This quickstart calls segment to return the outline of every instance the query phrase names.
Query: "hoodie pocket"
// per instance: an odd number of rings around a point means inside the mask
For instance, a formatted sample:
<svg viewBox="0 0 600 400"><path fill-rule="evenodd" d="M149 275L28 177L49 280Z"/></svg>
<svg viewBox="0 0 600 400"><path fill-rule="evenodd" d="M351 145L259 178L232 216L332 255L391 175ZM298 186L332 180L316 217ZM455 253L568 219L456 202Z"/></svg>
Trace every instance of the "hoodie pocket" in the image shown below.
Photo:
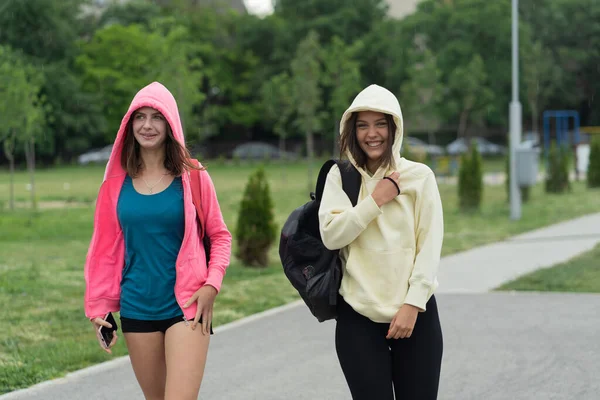
<svg viewBox="0 0 600 400"><path fill-rule="evenodd" d="M116 261L113 257L106 256L102 257L95 257L90 260L90 270L89 274L90 280L89 285L89 294L91 299L105 297L114 299L119 297L120 289L120 277L117 271L119 271Z"/></svg>
<svg viewBox="0 0 600 400"><path fill-rule="evenodd" d="M186 290L191 290L195 291L200 288L200 287L206 279L206 276L200 270L199 261L197 257L192 257L181 263L178 269L178 279L182 288Z"/></svg>
<svg viewBox="0 0 600 400"><path fill-rule="evenodd" d="M414 264L414 250L402 248L395 250L372 250L353 246L346 262L346 272L350 281L348 287L350 294L363 302L384 305L395 305L402 302L408 289L408 283Z"/></svg>

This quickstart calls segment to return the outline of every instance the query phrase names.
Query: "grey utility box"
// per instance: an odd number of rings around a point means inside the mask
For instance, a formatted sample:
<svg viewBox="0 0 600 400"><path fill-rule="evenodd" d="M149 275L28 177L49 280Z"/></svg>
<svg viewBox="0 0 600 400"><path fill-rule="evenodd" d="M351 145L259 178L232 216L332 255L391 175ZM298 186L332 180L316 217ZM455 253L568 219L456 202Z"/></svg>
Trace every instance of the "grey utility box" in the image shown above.
<svg viewBox="0 0 600 400"><path fill-rule="evenodd" d="M535 185L537 183L539 160L539 149L526 145L521 145L516 148L517 174L517 182L520 187L527 187Z"/></svg>

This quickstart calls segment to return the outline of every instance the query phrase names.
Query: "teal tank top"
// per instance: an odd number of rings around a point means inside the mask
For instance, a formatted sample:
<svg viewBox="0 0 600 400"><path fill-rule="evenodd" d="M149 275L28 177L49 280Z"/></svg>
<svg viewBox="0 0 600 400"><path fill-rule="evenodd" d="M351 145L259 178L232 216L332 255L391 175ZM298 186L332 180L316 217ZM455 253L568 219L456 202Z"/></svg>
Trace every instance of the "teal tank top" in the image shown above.
<svg viewBox="0 0 600 400"><path fill-rule="evenodd" d="M164 191L151 195L142 195L135 190L131 177L127 176L124 181L117 204L117 214L123 232L125 244L125 264L121 283L120 312L121 316L132 319L147 320L159 320L173 318L184 314L176 301L174 290L176 275L176 261L182 244L184 229L183 191L181 178L177 177Z"/></svg>

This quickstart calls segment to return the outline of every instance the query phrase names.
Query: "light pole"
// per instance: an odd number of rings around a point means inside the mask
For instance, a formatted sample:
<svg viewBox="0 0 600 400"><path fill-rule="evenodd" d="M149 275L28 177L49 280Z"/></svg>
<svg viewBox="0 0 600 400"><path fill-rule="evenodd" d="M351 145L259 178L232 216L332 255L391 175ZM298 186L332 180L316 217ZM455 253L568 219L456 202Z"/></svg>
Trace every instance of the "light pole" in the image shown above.
<svg viewBox="0 0 600 400"><path fill-rule="evenodd" d="M521 217L521 195L517 180L517 147L521 141L522 117L522 108L520 103L518 90L519 86L518 79L519 76L518 65L519 42L518 37L518 0L512 0L512 100L509 107L509 123L510 131L509 135L510 153L510 163L509 167L510 181L510 216L511 220L519 220Z"/></svg>

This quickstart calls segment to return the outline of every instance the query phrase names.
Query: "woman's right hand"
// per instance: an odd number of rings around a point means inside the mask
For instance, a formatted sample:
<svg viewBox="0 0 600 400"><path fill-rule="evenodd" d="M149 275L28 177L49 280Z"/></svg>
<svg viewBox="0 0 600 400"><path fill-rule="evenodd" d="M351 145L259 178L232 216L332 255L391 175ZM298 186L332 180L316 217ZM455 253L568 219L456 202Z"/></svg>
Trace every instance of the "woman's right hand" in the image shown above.
<svg viewBox="0 0 600 400"><path fill-rule="evenodd" d="M112 325L100 317L97 317L91 320L90 320L94 328L98 342L101 348L108 353L112 354L111 348L116 344L117 340L117 333L115 330L113 333L113 338L111 342L108 347L108 348L104 346L103 341L100 335L99 331L100 325L108 328L112 328Z"/></svg>
<svg viewBox="0 0 600 400"><path fill-rule="evenodd" d="M380 206L389 202L399 195L398 191L399 183L399 172L395 172L388 176L396 183L396 185L388 179L383 179L376 185L375 189L372 194L372 196L379 208Z"/></svg>

